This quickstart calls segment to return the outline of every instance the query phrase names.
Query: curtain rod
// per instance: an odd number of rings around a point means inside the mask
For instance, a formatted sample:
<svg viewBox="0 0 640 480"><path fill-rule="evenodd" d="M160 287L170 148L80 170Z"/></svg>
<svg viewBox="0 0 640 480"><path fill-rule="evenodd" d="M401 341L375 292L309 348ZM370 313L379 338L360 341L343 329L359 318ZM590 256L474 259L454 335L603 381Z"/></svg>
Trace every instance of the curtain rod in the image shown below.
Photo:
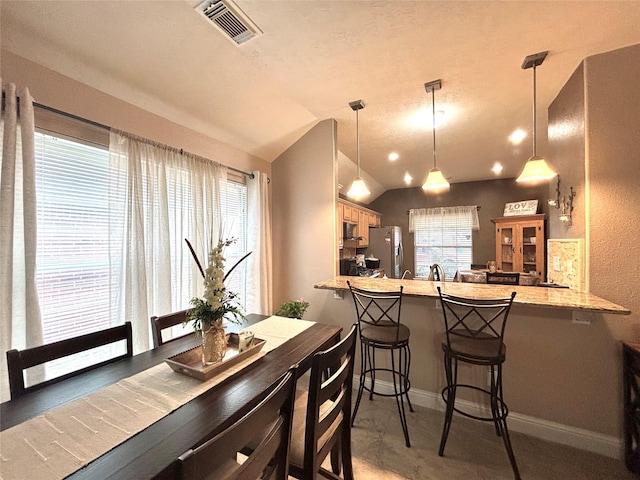
<svg viewBox="0 0 640 480"><path fill-rule="evenodd" d="M111 127L79 116L66 112L60 110L49 106L34 102L34 106L63 116L92 125L96 127L108 130L112 130ZM230 170L243 175L252 179L256 177L253 173L244 171L227 165L222 165ZM198 155L187 152L180 148L174 150L180 151L181 154L184 153L196 156L200 156ZM4 91L3 96L4 98Z"/></svg>

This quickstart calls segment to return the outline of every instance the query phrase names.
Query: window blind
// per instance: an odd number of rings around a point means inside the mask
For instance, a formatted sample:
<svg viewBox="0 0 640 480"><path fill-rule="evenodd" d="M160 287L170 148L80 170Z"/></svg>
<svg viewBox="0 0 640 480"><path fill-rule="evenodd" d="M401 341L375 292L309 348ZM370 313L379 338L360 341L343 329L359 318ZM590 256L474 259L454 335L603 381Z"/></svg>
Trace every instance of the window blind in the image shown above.
<svg viewBox="0 0 640 480"><path fill-rule="evenodd" d="M444 268L446 278L453 278L457 269L470 269L473 254L472 229L478 229L477 206L460 206L410 210L410 232L414 232L414 253L416 277L427 278L429 274L431 265L438 263Z"/></svg>

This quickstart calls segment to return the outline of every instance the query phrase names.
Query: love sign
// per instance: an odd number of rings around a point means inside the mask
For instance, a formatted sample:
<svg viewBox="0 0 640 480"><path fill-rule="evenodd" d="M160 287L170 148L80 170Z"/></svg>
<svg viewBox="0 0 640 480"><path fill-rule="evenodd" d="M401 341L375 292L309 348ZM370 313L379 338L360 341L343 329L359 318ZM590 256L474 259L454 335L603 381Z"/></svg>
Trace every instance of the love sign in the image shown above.
<svg viewBox="0 0 640 480"><path fill-rule="evenodd" d="M537 214L538 200L527 200L518 202L506 203L505 206L503 216L509 216L530 215Z"/></svg>

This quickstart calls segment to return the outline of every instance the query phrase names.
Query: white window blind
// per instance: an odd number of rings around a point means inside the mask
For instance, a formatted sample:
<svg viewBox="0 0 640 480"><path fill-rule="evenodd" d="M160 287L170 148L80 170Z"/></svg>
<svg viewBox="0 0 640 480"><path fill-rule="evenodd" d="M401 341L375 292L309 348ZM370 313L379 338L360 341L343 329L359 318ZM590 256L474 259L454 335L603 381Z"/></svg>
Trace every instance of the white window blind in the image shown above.
<svg viewBox="0 0 640 480"><path fill-rule="evenodd" d="M424 278L428 277L431 265L438 263L444 268L446 278L452 279L458 269L469 269L471 265L473 249L472 238L472 230L479 230L479 225L476 206L461 206L459 207L445 207L425 209L411 209L410 214L409 231L414 233L414 253L416 277Z"/></svg>

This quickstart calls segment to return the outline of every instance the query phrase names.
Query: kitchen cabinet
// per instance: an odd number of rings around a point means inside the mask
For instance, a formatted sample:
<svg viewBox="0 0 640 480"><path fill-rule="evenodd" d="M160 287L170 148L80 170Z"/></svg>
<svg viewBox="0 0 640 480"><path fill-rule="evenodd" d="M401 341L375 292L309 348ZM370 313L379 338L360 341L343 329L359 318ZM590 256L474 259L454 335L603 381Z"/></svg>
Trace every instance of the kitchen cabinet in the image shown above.
<svg viewBox="0 0 640 480"><path fill-rule="evenodd" d="M352 254L355 255L355 248L366 248L369 243L369 227L379 227L381 224L381 214L372 210L367 209L340 199L337 204L338 240L339 249L343 249L347 247L351 250L353 250ZM363 238L356 242L355 240L345 242L343 235L343 223L350 223L356 225L356 235Z"/></svg>
<svg viewBox="0 0 640 480"><path fill-rule="evenodd" d="M358 222L358 226L357 230L359 239L357 245L358 248L363 248L368 247L369 243L369 220L370 216L368 212L363 210L358 210L358 215L359 217Z"/></svg>
<svg viewBox="0 0 640 480"><path fill-rule="evenodd" d="M520 272L533 273L539 277L541 281L545 280L545 213L535 215L503 217L491 219L495 225L496 237L496 261L498 270L506 272Z"/></svg>

